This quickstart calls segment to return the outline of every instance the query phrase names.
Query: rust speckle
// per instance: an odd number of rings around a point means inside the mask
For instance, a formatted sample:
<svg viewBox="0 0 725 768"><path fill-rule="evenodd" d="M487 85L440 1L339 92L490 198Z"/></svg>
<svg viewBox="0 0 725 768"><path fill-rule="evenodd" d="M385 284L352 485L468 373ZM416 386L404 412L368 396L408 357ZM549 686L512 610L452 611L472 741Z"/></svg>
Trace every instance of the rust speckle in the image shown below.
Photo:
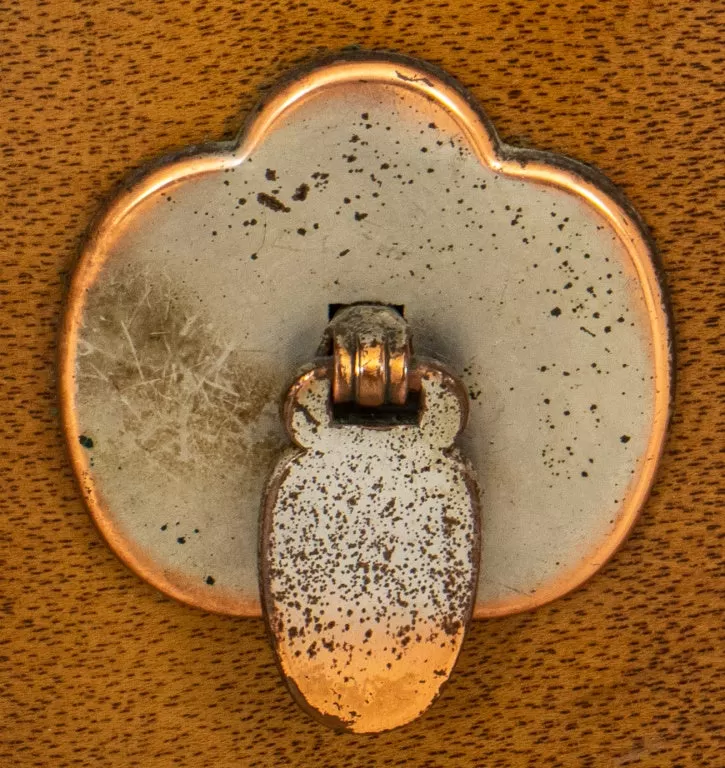
<svg viewBox="0 0 725 768"><path fill-rule="evenodd" d="M257 202L275 212L282 212L289 213L291 209L277 198L269 194L260 191L257 196Z"/></svg>
<svg viewBox="0 0 725 768"><path fill-rule="evenodd" d="M292 200L297 201L302 201L306 200L310 189L308 184L304 183L297 187L295 192L292 196Z"/></svg>

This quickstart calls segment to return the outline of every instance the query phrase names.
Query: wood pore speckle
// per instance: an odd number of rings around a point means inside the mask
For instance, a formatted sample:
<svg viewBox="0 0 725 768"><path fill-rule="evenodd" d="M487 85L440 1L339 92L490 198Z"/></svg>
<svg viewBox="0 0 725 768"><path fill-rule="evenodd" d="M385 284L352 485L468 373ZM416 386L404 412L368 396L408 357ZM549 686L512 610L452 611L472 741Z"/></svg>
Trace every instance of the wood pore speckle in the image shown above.
<svg viewBox="0 0 725 768"><path fill-rule="evenodd" d="M2 15L0 194L4 203L0 230L2 474L3 647L0 651L0 762L18 766L258 766L563 766L720 766L718 735L722 698L722 523L720 518L722 395L715 354L721 349L722 245L717 186L722 163L719 105L723 13L716 2L624 3L529 2L348 4L263 2L78 4L10 2ZM620 185L651 228L667 271L676 321L679 386L670 438L656 487L631 538L608 566L577 593L532 614L473 623L450 683L431 712L401 730L375 736L333 735L298 711L279 679L261 621L212 616L175 604L138 580L108 552L85 513L64 455L57 418L53 364L64 282L87 223L128 171L165 152L209 139L232 138L260 91L299 61L352 44L397 51L429 60L458 77L482 103L505 141L561 152L595 164Z"/></svg>

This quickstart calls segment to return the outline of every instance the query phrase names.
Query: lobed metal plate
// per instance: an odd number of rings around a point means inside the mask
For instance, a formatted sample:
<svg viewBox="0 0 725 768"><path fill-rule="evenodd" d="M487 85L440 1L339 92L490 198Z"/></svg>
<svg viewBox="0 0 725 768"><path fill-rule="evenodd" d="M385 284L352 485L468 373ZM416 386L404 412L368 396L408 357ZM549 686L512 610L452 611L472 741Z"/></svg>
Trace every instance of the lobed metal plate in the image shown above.
<svg viewBox="0 0 725 768"><path fill-rule="evenodd" d="M350 55L298 74L260 106L234 143L194 149L162 162L125 187L93 227L74 274L60 342L60 376L64 427L73 465L93 518L115 552L137 573L176 599L210 610L237 615L260 615L257 548L259 511L265 483L287 440L277 409L298 367L312 359L331 304L377 301L404 306L417 351L442 361L462 377L471 399L470 423L459 444L475 466L482 494L482 546L476 617L495 616L533 608L572 590L599 569L627 536L652 483L668 420L671 386L668 315L647 237L634 212L600 174L567 158L502 145L488 120L457 85L425 65L395 56Z"/></svg>

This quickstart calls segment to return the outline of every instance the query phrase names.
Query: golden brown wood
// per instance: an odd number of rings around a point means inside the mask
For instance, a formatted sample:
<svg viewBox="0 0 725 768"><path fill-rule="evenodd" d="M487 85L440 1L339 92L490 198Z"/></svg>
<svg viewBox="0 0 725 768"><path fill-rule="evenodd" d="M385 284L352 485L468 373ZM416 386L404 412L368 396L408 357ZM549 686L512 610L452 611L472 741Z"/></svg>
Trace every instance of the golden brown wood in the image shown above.
<svg viewBox="0 0 725 768"><path fill-rule="evenodd" d="M722 86L723 11L717 2L475 2L279 2L157 3L15 2L2 7L0 219L0 434L3 606L0 659L0 763L21 766L372 766L719 766L717 725L722 725L723 648L722 529L717 494L722 488L722 381L717 366L722 298L718 176L723 160L718 88ZM261 89L301 59L351 44L394 50L428 59L455 74L480 99L506 141L559 151L596 164L624 189L653 230L668 274L677 324L679 385L672 434L655 491L632 537L606 569L578 592L530 615L474 623L449 687L426 716L400 731L365 737L329 733L299 712L280 683L261 623L203 614L165 599L124 569L99 540L75 490L62 448L55 405L53 358L64 280L87 222L126 172L158 154L206 139L232 136Z"/></svg>

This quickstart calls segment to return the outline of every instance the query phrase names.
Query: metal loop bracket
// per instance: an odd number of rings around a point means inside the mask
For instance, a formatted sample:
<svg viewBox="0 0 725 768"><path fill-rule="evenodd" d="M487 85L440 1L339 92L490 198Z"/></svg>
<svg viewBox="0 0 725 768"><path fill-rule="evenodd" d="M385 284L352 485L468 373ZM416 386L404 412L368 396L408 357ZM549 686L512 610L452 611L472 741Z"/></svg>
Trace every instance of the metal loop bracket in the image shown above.
<svg viewBox="0 0 725 768"><path fill-rule="evenodd" d="M398 311L389 306L373 304L357 304L338 310L327 329L333 345L333 363L332 396L335 403L353 402L360 406L374 408L385 404L404 405L408 396L408 374L411 349L407 323Z"/></svg>

